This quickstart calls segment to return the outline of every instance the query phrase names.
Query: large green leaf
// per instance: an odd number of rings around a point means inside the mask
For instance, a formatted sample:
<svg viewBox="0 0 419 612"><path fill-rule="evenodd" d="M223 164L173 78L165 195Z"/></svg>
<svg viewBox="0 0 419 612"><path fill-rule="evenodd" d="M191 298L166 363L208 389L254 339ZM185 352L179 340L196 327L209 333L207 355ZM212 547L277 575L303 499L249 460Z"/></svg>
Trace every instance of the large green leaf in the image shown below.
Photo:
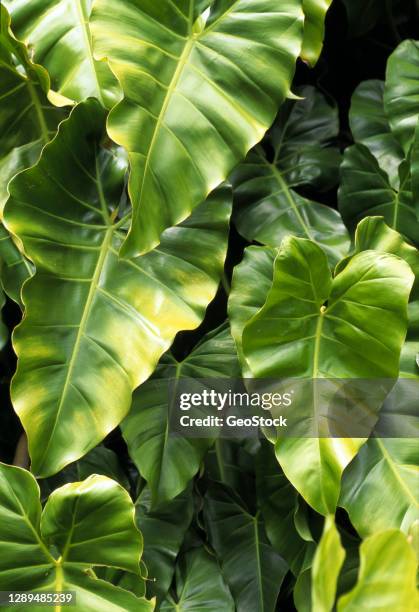
<svg viewBox="0 0 419 612"><path fill-rule="evenodd" d="M23 308L23 304L21 298L21 292L23 284L26 280L32 276L34 269L33 265L20 251L14 242L10 234L6 229L3 224L0 224L0 272L1 284L6 294Z"/></svg>
<svg viewBox="0 0 419 612"><path fill-rule="evenodd" d="M211 190L224 181L232 169L263 136L288 93L302 39L303 19L301 0L288 0L279 7L276 0L214 0L207 15L198 17L194 0L163 0L159 2L132 0L96 0L92 11L91 26L94 38L95 55L99 58L107 58L122 87L125 97L111 112L107 128L111 138L126 148L129 153L131 172L129 188L134 210L131 230L122 250L123 255L135 255L149 250L159 243L162 231L186 218Z"/></svg>
<svg viewBox="0 0 419 612"><path fill-rule="evenodd" d="M390 56L387 64L386 85L384 97L387 114L394 133L402 145L405 152L407 154L413 141L415 129L419 118L419 81L417 76L419 69L419 41L404 40Z"/></svg>
<svg viewBox="0 0 419 612"><path fill-rule="evenodd" d="M415 243L419 245L419 222L417 221L411 186L410 171L406 163L402 163L399 169L399 177L397 190L392 185L388 175L379 165L377 160L366 147L359 143L346 149L343 162L341 167L342 179L339 191L339 208L345 222L350 230L354 230L359 221L365 217L381 215L389 226L398 231Z"/></svg>
<svg viewBox="0 0 419 612"><path fill-rule="evenodd" d="M419 605L419 599L416 587L416 558L413 550L406 540L405 536L396 530L389 530L374 535L368 538L361 544L360 551L361 559L358 582L352 590L339 599L337 608L338 612L358 612L362 610L374 610L398 612L416 612Z"/></svg>
<svg viewBox="0 0 419 612"><path fill-rule="evenodd" d="M255 240L273 247L279 247L283 238L290 234L314 240L326 250L333 264L349 250L349 237L338 211L301 196L295 191L295 187L307 186L329 188L337 182L340 157L338 149L329 145L339 132L338 109L329 105L323 95L310 86L298 92L306 99L297 101L286 101L270 134L269 142L272 146L274 153L272 163L260 146L251 152L244 163L233 174L233 181L235 201L235 222L240 233L250 241Z"/></svg>
<svg viewBox="0 0 419 612"><path fill-rule="evenodd" d="M404 153L400 144L391 130L389 122L384 106L384 82L377 80L369 80L360 84L352 96L350 112L350 123L352 134L357 142L367 147L376 158L381 168L388 174L392 186L397 187L399 183L398 169L404 158Z"/></svg>
<svg viewBox="0 0 419 612"><path fill-rule="evenodd" d="M2 2L0 9L0 131L2 135L0 145L0 212L8 196L7 185L10 179L19 171L35 163L43 146L48 142L55 131L58 123L65 116L63 111L56 108L48 102L49 76L42 67L31 62L25 45L17 40L10 29L10 18Z"/></svg>
<svg viewBox="0 0 419 612"><path fill-rule="evenodd" d="M235 341L238 355L244 378L250 375L242 349L242 336L245 325L263 305L272 283L274 258L275 260L276 250L268 247L249 246L245 251L243 261L234 268L231 290L228 305L228 312L232 335Z"/></svg>
<svg viewBox="0 0 419 612"><path fill-rule="evenodd" d="M192 352L182 361L178 361L169 354L164 356L153 377L138 389L135 394L131 411L121 425L130 453L140 472L150 485L154 505L174 498L185 488L192 477L198 472L202 459L213 442L212 437L200 438L170 435L169 422L171 407L169 400L169 383L176 385L181 378L203 378L238 377L239 371L234 343L228 329L222 329L216 333L212 332L198 344Z"/></svg>
<svg viewBox="0 0 419 612"><path fill-rule="evenodd" d="M33 51L34 60L46 68L51 78L51 88L65 98L78 102L90 96L95 97L106 107L110 107L121 98L117 81L106 62L94 60L89 20L93 0L33 0L29 3L25 0L3 0L12 15L14 31Z"/></svg>
<svg viewBox="0 0 419 612"><path fill-rule="evenodd" d="M38 164L14 179L5 213L8 228L21 239L27 254L37 267L37 274L24 285L23 296L27 314L14 334L14 346L20 362L12 386L12 401L28 435L33 472L41 476L51 475L84 454L104 438L123 418L131 406L131 392L149 376L179 330L195 328L202 320L207 305L216 293L225 255L228 220L231 208L228 189L222 189L198 208L195 215L180 227L168 230L162 239L162 246L143 258L119 259L118 252L125 235L122 229L124 219L116 221L118 206L123 188L125 167L110 150L100 148L104 123L104 113L96 101L90 100L75 109L68 121L62 123L57 138L46 147Z"/></svg>
<svg viewBox="0 0 419 612"><path fill-rule="evenodd" d="M273 283L264 306L247 324L243 333L243 352L254 377L350 378L397 378L400 354L407 330L407 302L414 277L408 265L395 256L368 251L355 255L341 273L332 278L325 254L318 246L308 240L291 237L285 240L275 262ZM302 438L287 437L276 443L277 457L287 477L307 501L319 512L326 515L334 512L339 495L341 474L362 443L362 439ZM318 398L314 389L312 409L316 415ZM371 318L371 312L381 314ZM388 336L388 329L392 329L392 336Z"/></svg>
<svg viewBox="0 0 419 612"><path fill-rule="evenodd" d="M124 610L128 612L153 610L153 604L92 576L91 567L97 565L119 568L138 574L142 545L141 534L137 531L134 520L134 507L126 491L110 479L100 476L93 476L82 482L73 483L56 490L50 497L43 511L39 499L39 489L33 475L21 469L0 464L0 536L2 543L2 553L0 561L0 586L3 590L60 591L66 590L76 592L77 609L96 612ZM33 609L38 612L44 607L34 605Z"/></svg>
<svg viewBox="0 0 419 612"><path fill-rule="evenodd" d="M249 511L238 496L226 487L217 484L212 486L206 495L204 508L209 539L221 562L223 573L235 600L237 612L273 612L281 585L287 570L287 566L283 559L269 544L260 512L254 514Z"/></svg>
<svg viewBox="0 0 419 612"><path fill-rule="evenodd" d="M160 607L161 612L208 612L234 612L236 609L228 587L226 586L217 561L203 549L190 551L181 557L176 568L176 587L175 592L167 597Z"/></svg>
<svg viewBox="0 0 419 612"><path fill-rule="evenodd" d="M275 261L273 283L264 306L247 325L243 334L243 349L253 374L257 377L278 376L342 378L397 377L401 346L405 338L407 325L407 303L414 278L409 266L399 258L389 254L366 251L355 255L343 271L333 279L325 253L314 242L293 237L285 239ZM380 309L380 317L371 317L371 309ZM387 330L392 328L392 336L388 337ZM342 347L338 353L335 349L336 344Z"/></svg>
<svg viewBox="0 0 419 612"><path fill-rule="evenodd" d="M310 66L314 66L317 62L322 50L325 30L324 23L326 14L333 0L303 0L303 8L305 15L305 19L303 45L301 55L302 59L307 62Z"/></svg>
<svg viewBox="0 0 419 612"><path fill-rule="evenodd" d="M401 529L407 533L413 522L419 518L419 496L418 492L419 470L419 451L416 439L387 439L371 438L344 472L342 483L342 492L339 504L346 509L354 526L362 537L393 527Z"/></svg>
<svg viewBox="0 0 419 612"><path fill-rule="evenodd" d="M336 527L333 516L329 515L326 519L322 537L316 550L313 562L312 573L312 580L311 599L313 611L320 612L330 612L334 609L334 605L339 574L345 558L345 551L341 543L339 533Z"/></svg>
<svg viewBox="0 0 419 612"><path fill-rule="evenodd" d="M175 569L176 559L193 516L193 500L190 487L168 503L162 505L154 511L151 506L151 490L147 487L144 488L136 502L136 520L144 539L144 561L147 567L149 577L148 588L151 594L156 595L160 598L165 596L171 584Z"/></svg>

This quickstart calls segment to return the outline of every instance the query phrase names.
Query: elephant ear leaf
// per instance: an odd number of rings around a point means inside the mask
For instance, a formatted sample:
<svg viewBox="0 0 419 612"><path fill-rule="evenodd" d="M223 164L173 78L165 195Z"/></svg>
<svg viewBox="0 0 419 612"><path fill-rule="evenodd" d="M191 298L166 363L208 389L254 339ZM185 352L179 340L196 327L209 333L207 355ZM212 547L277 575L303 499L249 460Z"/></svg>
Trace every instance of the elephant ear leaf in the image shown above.
<svg viewBox="0 0 419 612"><path fill-rule="evenodd" d="M12 402L27 432L33 472L44 477L55 473L93 448L124 418L130 408L132 391L152 373L160 357L169 347L178 331L197 327L217 289L225 257L231 196L227 187L216 192L209 202L201 205L183 226L165 231L160 248L141 258L120 259L118 253L125 236L123 229L126 218L118 219L118 208L124 188L125 167L111 149L102 147L105 112L95 100L90 99L76 107L68 120L62 123L57 138L45 148L38 164L15 178L10 188L11 196L5 208L5 220L9 229L20 238L26 253L36 266L37 273L25 283L22 293L27 315L14 333L14 346L20 362L12 384ZM211 258L200 248L203 242L211 249ZM51 307L44 308L46 294ZM190 282L196 290L190 292Z"/></svg>
<svg viewBox="0 0 419 612"><path fill-rule="evenodd" d="M254 240L273 247L279 247L284 237L291 234L316 241L327 253L333 265L349 250L349 237L340 215L336 210L300 195L295 189L301 187L314 187L327 190L336 184L341 153L330 143L338 136L339 124L337 108L329 104L321 93L308 85L297 92L305 99L296 101L287 101L280 110L278 117L267 138L274 151L273 159L258 145L232 175L235 203L234 221L240 233L250 241Z"/></svg>
<svg viewBox="0 0 419 612"><path fill-rule="evenodd" d="M396 378L398 374L400 354L407 330L407 303L414 276L406 263L393 255L368 251L355 255L345 269L333 279L324 253L316 244L304 239L290 238L285 240L275 262L273 283L264 306L249 322L244 329L242 343L244 355L253 376L274 378L295 377L312 379L327 378L335 379L356 378ZM309 504L322 514L334 513L338 499L342 472L362 444L362 439L316 438L287 438L277 440L276 447L277 458L287 477ZM371 319L371 311L380 310L380 319ZM388 338L387 329L392 329L394 333ZM316 408L313 395L313 419ZM307 461L300 462L303 454Z"/></svg>
<svg viewBox="0 0 419 612"><path fill-rule="evenodd" d="M325 31L325 27L324 23L326 14L333 0L303 0L303 8L305 15L305 20L303 44L301 54L301 58L305 61L312 67L316 65L322 50Z"/></svg>
<svg viewBox="0 0 419 612"><path fill-rule="evenodd" d="M388 530L376 534L363 541L360 547L360 566L357 585L349 592L339 598L337 612L355 612L369 609L392 610L396 612L415 612L419 605L419 599L416 587L416 575L417 563L414 551L402 533L396 530Z"/></svg>
<svg viewBox="0 0 419 612"><path fill-rule="evenodd" d="M47 98L50 84L48 74L42 67L31 62L26 46L16 39L10 28L10 17L2 2L0 9L0 130L1 134L0 149L0 212L8 198L7 187L9 180L19 171L34 164L38 159L41 149L52 137L60 120L64 118L64 111L56 108L50 104Z"/></svg>
<svg viewBox="0 0 419 612"><path fill-rule="evenodd" d="M140 559L142 551L142 538L134 523L134 507L128 493L113 481L103 476L93 476L82 482L73 483L56 490L50 497L42 511L37 483L31 474L19 468L0 464L0 533L3 544L3 553L0 562L0 584L2 589L41 591L74 591L78 608L99 612L112 605L122 610L153 611L153 603L143 598L137 598L129 592L94 577L93 566L99 565L126 570L136 574L140 573Z"/></svg>
<svg viewBox="0 0 419 612"><path fill-rule="evenodd" d="M70 101L79 102L90 96L95 97L108 109L121 98L117 80L106 63L95 60L93 56L92 37L89 25L89 19L93 0L34 0L29 4L24 0L5 0L4 4L9 8L13 21L13 26L18 36L32 49L34 60L46 68L51 78L51 87L58 95L53 100L58 106Z"/></svg>
<svg viewBox="0 0 419 612"><path fill-rule="evenodd" d="M169 354L163 357L160 364L152 378L141 386L134 394L132 409L121 425L123 435L126 441L131 455L141 474L148 481L152 494L152 500L154 505L171 500L184 490L189 482L198 471L204 456L215 440L208 436L204 438L186 437L168 434L168 430L171 413L171 405L168 391L170 384L177 385L182 378L217 378L221 377L234 378L240 375L234 343L228 329L222 329L211 333L199 343L185 359L178 361Z"/></svg>
<svg viewBox="0 0 419 612"><path fill-rule="evenodd" d="M277 0L216 0L203 15L196 19L195 0L169 0L141 3L136 0L97 0L94 5L91 20L96 58L107 58L122 87L125 97L111 112L107 128L112 139L128 151L131 167L129 189L134 210L131 229L121 251L124 257L146 252L158 244L164 229L179 223L218 185L226 179L232 169L262 137L272 122L280 105L288 94L302 40L303 16L300 0L290 0L279 10Z"/></svg>

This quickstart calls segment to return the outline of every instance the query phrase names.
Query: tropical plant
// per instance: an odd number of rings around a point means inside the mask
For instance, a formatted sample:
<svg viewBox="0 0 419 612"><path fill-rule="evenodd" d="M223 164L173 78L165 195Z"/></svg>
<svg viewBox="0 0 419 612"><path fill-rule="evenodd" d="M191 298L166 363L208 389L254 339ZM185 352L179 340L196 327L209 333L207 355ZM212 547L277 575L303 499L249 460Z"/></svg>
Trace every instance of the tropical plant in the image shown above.
<svg viewBox="0 0 419 612"><path fill-rule="evenodd" d="M381 3L337 0L5 0L0 6L0 355L3 402L0 411L0 591L30 592L34 611L45 609L41 595L71 593L73 609L83 612L124 611L269 612L292 609L302 612L415 612L419 605L416 583L419 517L419 450L416 437L419 357L419 42L414 40L414 8L408 0ZM235 385L249 393L272 380L288 385L304 382L310 394L295 397L290 414L312 433L284 436L279 426L227 436L212 426L190 435L172 429L173 410L183 385L206 392ZM333 393L354 381L383 388L372 415L378 426L359 435L325 430L320 418ZM343 45L376 44L378 50L363 70L352 61L348 75L336 63ZM28 609L27 599L7 599L5 609ZM364 411L364 400L351 397L353 410ZM55 611L68 606L56 601Z"/></svg>

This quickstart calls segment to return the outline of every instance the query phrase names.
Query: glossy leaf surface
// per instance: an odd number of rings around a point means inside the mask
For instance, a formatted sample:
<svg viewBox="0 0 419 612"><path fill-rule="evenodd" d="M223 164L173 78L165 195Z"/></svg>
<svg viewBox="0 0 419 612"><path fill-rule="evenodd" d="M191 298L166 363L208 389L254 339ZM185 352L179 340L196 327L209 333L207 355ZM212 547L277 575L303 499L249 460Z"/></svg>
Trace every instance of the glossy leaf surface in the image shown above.
<svg viewBox="0 0 419 612"><path fill-rule="evenodd" d="M7 185L10 179L19 171L34 164L38 159L42 146L46 144L54 134L59 121L65 116L64 112L52 106L47 99L49 88L49 76L42 67L31 62L27 49L13 34L10 28L10 17L2 2L0 9L0 130L2 135L0 146L0 212L8 198Z"/></svg>
<svg viewBox="0 0 419 612"><path fill-rule="evenodd" d="M50 76L52 89L68 100L78 102L90 96L95 97L106 107L110 107L121 98L117 81L106 62L100 62L94 59L89 21L93 0L33 0L29 3L24 0L5 0L5 4L9 9L13 19L13 26L19 38L31 47L35 61L46 68Z"/></svg>
<svg viewBox="0 0 419 612"><path fill-rule="evenodd" d="M129 414L122 424L122 430L131 455L139 470L150 486L154 505L165 502L175 497L185 489L191 478L195 475L206 452L213 443L213 439L208 435L202 438L171 435L169 428L170 409L169 396L172 397L174 390L169 394L169 384L177 385L181 378L206 378L237 377L239 373L234 343L230 335L229 329L223 329L216 333L211 333L182 361L178 361L169 354L164 356L153 377L139 388L134 395L133 406Z"/></svg>
<svg viewBox="0 0 419 612"><path fill-rule="evenodd" d="M316 550L313 563L312 572L312 587L311 600L313 608L317 612L331 612L334 607L338 578L345 556L345 551L341 543L339 533L336 527L333 517L329 515L326 519L322 537Z"/></svg>
<svg viewBox="0 0 419 612"><path fill-rule="evenodd" d="M97 612L106 610L153 611L153 603L135 597L130 593L86 574L86 570L95 565L101 565L119 568L138 573L142 546L141 534L137 531L134 521L134 507L126 491L110 479L95 475L82 482L73 483L56 490L50 497L42 513L39 497L39 490L35 480L28 472L17 468L0 464L0 525L3 553L0 563L0 584L3 589L25 590L74 591L78 607ZM33 606L37 612L44 606Z"/></svg>
<svg viewBox="0 0 419 612"><path fill-rule="evenodd" d="M389 610L396 612L416 612L419 602L418 594L416 588L416 558L413 550L407 542L405 536L396 530L389 530L377 534L368 538L361 544L360 553L361 558L358 582L352 591L344 595L339 599L337 608L338 612L357 612L364 609Z"/></svg>
<svg viewBox="0 0 419 612"><path fill-rule="evenodd" d="M397 47L388 60L386 76L386 89L384 98L389 121L396 136L401 143L406 154L407 154L414 138L414 134L419 115L419 83L417 77L419 66L419 41L406 40Z"/></svg>
<svg viewBox="0 0 419 612"><path fill-rule="evenodd" d="M312 66L316 64L322 49L325 30L324 23L326 14L333 0L303 0L303 8L305 15L305 19L303 45L301 55L302 59Z"/></svg>
<svg viewBox="0 0 419 612"><path fill-rule="evenodd" d="M297 101L287 101L283 106L267 140L275 153L271 163L265 151L259 146L250 153L246 160L233 174L235 209L234 220L240 233L249 240L254 240L273 247L279 247L284 237L290 235L311 239L319 244L328 254L332 263L336 263L348 251L349 238L338 211L302 196L294 189L300 187L315 187L326 190L337 182L340 156L336 147L330 146L331 141L337 136L339 129L337 109L329 105L324 96L313 88L308 86L297 92L306 99Z"/></svg>
<svg viewBox="0 0 419 612"><path fill-rule="evenodd" d="M414 276L407 264L394 256L367 251L353 257L347 267L333 279L324 253L318 246L304 239L290 238L284 242L275 262L274 280L265 305L246 326L243 335L243 351L252 374L256 377L348 378L397 377L401 350L407 330L407 303ZM362 440L323 438L286 438L278 441L276 447L277 457L286 475L301 494L317 511L325 515L334 512L339 494L341 473L362 444ZM379 308L381 317L371 320L370 312ZM386 332L390 327L393 331L391 340ZM334 351L336 344L340 347L339 352ZM301 462L302 454L307 460Z"/></svg>
<svg viewBox="0 0 419 612"><path fill-rule="evenodd" d="M129 153L131 172L129 188L134 211L131 229L122 251L124 255L136 255L149 250L158 244L163 229L181 222L218 185L225 180L232 169L261 138L274 119L278 107L288 94L296 60L302 46L303 14L300 0L287 0L280 8L275 0L215 0L206 18L197 16L193 0L153 2L110 0L97 0L94 5L91 22L96 58L107 58L124 91L124 100L113 109L108 122L108 130L112 139L126 148ZM247 62L250 53L255 61Z"/></svg>
<svg viewBox="0 0 419 612"><path fill-rule="evenodd" d="M207 305L215 295L225 256L227 226L230 209L227 190L218 191L209 203L204 203L184 226L167 231L160 248L141 259L119 259L118 252L124 234L115 218L122 192L125 168L109 150L99 148L103 133L103 115L97 102L89 101L76 108L69 120L61 125L59 135L46 149L38 165L15 178L5 216L9 229L19 235L27 254L36 265L37 274L25 284L23 299L27 316L14 334L14 346L19 358L18 370L13 382L12 401L28 434L33 471L38 475L48 476L84 454L99 442L119 423L129 410L132 390L149 376L179 330L195 328L202 319ZM211 257L195 247L204 240L211 249ZM43 308L45 294L50 296L51 308ZM195 291L190 293L189 282L194 282Z"/></svg>

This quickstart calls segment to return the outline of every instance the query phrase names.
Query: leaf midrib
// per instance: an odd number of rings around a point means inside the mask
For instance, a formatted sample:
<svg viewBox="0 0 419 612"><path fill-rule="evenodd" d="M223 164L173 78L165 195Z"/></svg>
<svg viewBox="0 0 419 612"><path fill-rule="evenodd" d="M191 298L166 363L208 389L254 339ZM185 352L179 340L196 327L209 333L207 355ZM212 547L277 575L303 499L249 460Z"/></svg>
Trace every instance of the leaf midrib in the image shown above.
<svg viewBox="0 0 419 612"><path fill-rule="evenodd" d="M104 239L100 248L100 252L81 318L80 323L68 366L67 372L59 404L56 413L53 427L49 435L48 443L44 449L39 469L41 471L50 447L67 395L69 389L74 368L76 364L81 342L88 322L96 292L112 239L114 230L114 226L109 226L105 233Z"/></svg>

